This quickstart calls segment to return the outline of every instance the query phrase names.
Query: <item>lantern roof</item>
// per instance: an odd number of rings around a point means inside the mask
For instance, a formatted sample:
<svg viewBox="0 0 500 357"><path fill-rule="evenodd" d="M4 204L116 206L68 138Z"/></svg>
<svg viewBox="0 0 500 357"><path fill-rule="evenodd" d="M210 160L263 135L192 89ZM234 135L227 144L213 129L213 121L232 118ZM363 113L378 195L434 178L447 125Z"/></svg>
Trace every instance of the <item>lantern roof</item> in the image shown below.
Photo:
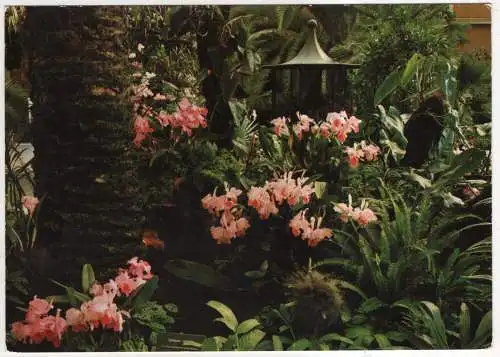
<svg viewBox="0 0 500 357"><path fill-rule="evenodd" d="M307 23L309 29L309 35L306 40L303 47L295 57L288 61L280 64L272 65L264 65L263 68L286 68L311 67L329 67L340 66L356 68L360 65L356 64L343 63L335 61L324 52L319 43L317 37L316 29L318 25L317 21L311 18Z"/></svg>

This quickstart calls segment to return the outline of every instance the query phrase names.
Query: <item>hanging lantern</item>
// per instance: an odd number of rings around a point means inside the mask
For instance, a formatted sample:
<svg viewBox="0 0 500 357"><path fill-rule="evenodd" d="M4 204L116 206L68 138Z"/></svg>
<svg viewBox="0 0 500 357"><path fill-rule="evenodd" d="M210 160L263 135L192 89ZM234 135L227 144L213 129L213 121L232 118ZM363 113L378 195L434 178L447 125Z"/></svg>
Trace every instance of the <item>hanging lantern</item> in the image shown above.
<svg viewBox="0 0 500 357"><path fill-rule="evenodd" d="M323 117L329 112L345 109L352 112L352 104L348 92L347 71L358 67L360 65L336 62L325 53L318 42L316 31L318 24L316 20L312 19L308 21L309 33L304 45L297 55L289 61L275 65L266 65L262 67L271 69L272 93L272 110L274 116L286 115L291 116L297 111L318 118Z"/></svg>

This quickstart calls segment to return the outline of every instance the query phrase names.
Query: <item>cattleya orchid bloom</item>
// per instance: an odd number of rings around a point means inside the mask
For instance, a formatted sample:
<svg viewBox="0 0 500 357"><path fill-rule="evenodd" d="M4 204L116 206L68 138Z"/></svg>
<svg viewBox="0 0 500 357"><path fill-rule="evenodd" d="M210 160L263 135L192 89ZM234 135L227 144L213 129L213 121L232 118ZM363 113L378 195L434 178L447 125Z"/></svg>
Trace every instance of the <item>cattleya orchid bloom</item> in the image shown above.
<svg viewBox="0 0 500 357"><path fill-rule="evenodd" d="M471 200L475 198L480 195L480 190L476 188L469 185L466 185L463 189L463 193L465 197L467 200Z"/></svg>
<svg viewBox="0 0 500 357"><path fill-rule="evenodd" d="M312 124L316 124L314 120L308 116L297 111L296 114L299 119L299 122L293 125L293 129L299 140L301 140L303 135L303 132L309 132L310 130L310 125Z"/></svg>
<svg viewBox="0 0 500 357"><path fill-rule="evenodd" d="M233 238L239 237L244 235L246 230L250 227L249 223L247 219L243 217L236 219L231 213L226 211L223 214L220 220L221 226L217 227L211 227L211 232L212 236L217 242L217 244L229 244Z"/></svg>
<svg viewBox="0 0 500 357"><path fill-rule="evenodd" d="M378 146L372 144L368 144L368 146L364 140L360 143L356 143L351 147L346 147L345 152L347 153L349 165L351 168L355 168L359 166L359 161L372 161L376 160L381 150Z"/></svg>
<svg viewBox="0 0 500 357"><path fill-rule="evenodd" d="M89 291L93 298L81 304L80 308L69 308L65 314L65 318L61 317L61 310L58 308L55 316L47 314L54 308L51 302L44 299L40 299L36 296L30 301L24 321L16 321L11 326L11 332L16 340L25 343L32 343L39 344L46 340L56 347L60 346L62 337L69 327L75 332L92 331L100 326L104 329L109 329L120 333L123 329L124 317L130 318L128 311L120 310L114 301L115 297L122 294L127 296L134 292L138 287L152 277L151 265L147 262L134 257L127 262L129 266L127 270L119 268L119 274L114 280L112 279L103 285L95 282Z"/></svg>
<svg viewBox="0 0 500 357"><path fill-rule="evenodd" d="M348 117L346 111L341 111L340 113L334 112L328 113L328 114L325 120L321 125L320 129L322 137L328 138L333 135L335 135L338 141L342 143L347 139L347 135L351 132L358 133L359 129L360 120L354 116Z"/></svg>
<svg viewBox="0 0 500 357"><path fill-rule="evenodd" d="M148 119L144 117L138 116L136 116L134 126L136 134L136 136L134 140L134 144L138 147L142 144L140 143L145 140L149 134L153 132L154 130L150 125L150 123Z"/></svg>
<svg viewBox="0 0 500 357"><path fill-rule="evenodd" d="M340 220L345 223L347 223L349 218L351 218L359 224L359 225L364 226L368 225L371 222L377 221L377 218L375 214L368 206L367 202L363 199L360 207L352 208L352 198L349 194L349 201L347 206L345 203L340 203L336 204L334 210L340 214Z"/></svg>
<svg viewBox="0 0 500 357"><path fill-rule="evenodd" d="M39 199L37 197L31 196L24 196L21 198L21 202L23 206L23 210L26 210L24 211L32 217L35 210L39 203Z"/></svg>
<svg viewBox="0 0 500 357"><path fill-rule="evenodd" d="M177 111L169 113L161 109L152 109L166 101L172 102L177 98L171 94L165 94L154 91L150 87L150 81L157 77L157 73L146 71L141 71L143 67L141 63L134 61L131 65L137 70L131 76L141 81L131 86L133 94L130 99L133 103L133 112L135 123L134 128L136 136L133 142L138 149L144 140L155 130L146 125L143 119L148 118L158 120L162 129L168 127L180 129L180 132L190 137L193 135L193 130L200 127L207 128L206 116L208 112L207 108L199 107L191 103L187 98L182 98L178 103ZM170 131L169 136L176 144L180 138L179 132ZM144 48L143 44L138 44L137 50L140 54ZM130 58L135 58L135 54Z"/></svg>
<svg viewBox="0 0 500 357"><path fill-rule="evenodd" d="M329 238L333 236L332 230L328 228L321 228L322 218L311 217L308 222L306 216L307 208L297 214L290 222L289 225L294 236L297 237L301 236L302 239L307 241L309 247L313 247L317 246L320 242L326 238Z"/></svg>
<svg viewBox="0 0 500 357"><path fill-rule="evenodd" d="M53 309L53 305L45 299L40 299L35 296L34 298L29 304L25 319L24 321L16 321L11 326L11 330L13 335L16 340L26 343L26 342L38 344L46 340L50 342L56 347L60 346L61 339L68 326L65 320L60 317L60 309L57 309L56 316L47 315Z"/></svg>
<svg viewBox="0 0 500 357"><path fill-rule="evenodd" d="M279 117L272 120L271 119L271 124L275 125L274 126L274 130L275 134L279 137L282 135L289 135L289 130L287 124L289 120L289 118L283 117Z"/></svg>
<svg viewBox="0 0 500 357"><path fill-rule="evenodd" d="M213 239L217 241L217 244L230 244L232 239L234 238L243 236L250 225L247 219L243 217L236 217L234 212L237 204L237 200L243 191L230 186L225 181L224 186L225 186L226 194L220 196L216 196L216 188L213 194L207 194L202 200L202 206L215 216L221 215L219 222L221 226L211 226L210 231Z"/></svg>
<svg viewBox="0 0 500 357"><path fill-rule="evenodd" d="M372 210L368 208L363 209L357 208L355 208L352 214L352 218L356 221L362 226L366 226L367 225L371 222L377 221L377 217L376 216Z"/></svg>
<svg viewBox="0 0 500 357"><path fill-rule="evenodd" d="M85 314L79 309L73 308L71 308L67 310L65 314L67 323L71 328L74 332L78 332L87 330L88 329L88 325L86 323L85 318Z"/></svg>
<svg viewBox="0 0 500 357"><path fill-rule="evenodd" d="M364 155L363 155L366 161L373 161L377 159L377 157L381 150L378 146L371 144L367 145L365 141L363 141L365 140L361 141L361 150L363 151Z"/></svg>
<svg viewBox="0 0 500 357"><path fill-rule="evenodd" d="M276 177L272 182L266 182L265 188L270 192L278 205L282 204L286 200L289 206L294 206L302 199L303 203L307 204L310 199L310 195L314 192L313 183L305 184L309 177L300 177L296 179L293 178L293 172L285 172L282 177Z"/></svg>
<svg viewBox="0 0 500 357"><path fill-rule="evenodd" d="M250 190L247 194L248 198L248 205L256 209L261 219L268 219L271 214L278 214L278 210L268 191L265 187L256 187L252 186Z"/></svg>
<svg viewBox="0 0 500 357"><path fill-rule="evenodd" d="M355 168L359 166L359 161L363 158L364 154L364 152L353 147L354 148L348 147L346 147L345 152L347 153L348 157L349 166L352 168Z"/></svg>
<svg viewBox="0 0 500 357"><path fill-rule="evenodd" d="M217 188L215 189L213 194L208 194L201 200L203 208L207 209L211 213L217 215L222 211L229 210L234 207L237 203L237 198L242 192L241 190L234 188L229 188L225 182L226 195L216 196L216 192Z"/></svg>
<svg viewBox="0 0 500 357"><path fill-rule="evenodd" d="M264 187L256 187L252 186L250 190L247 194L248 198L248 205L256 209L261 219L268 219L271 214L278 214L278 205L281 205L285 201L287 201L288 205L293 206L299 203L300 199L307 204L313 191L312 183L306 185L305 182L309 179L306 177L300 177L296 179L293 178L293 172L285 172L282 177L276 177L273 181L265 183Z"/></svg>
<svg viewBox="0 0 500 357"><path fill-rule="evenodd" d="M347 223L349 218L352 214L353 213L353 209L351 205L349 205L349 206L344 203L340 203L336 205L334 209L336 212L340 213L340 217L339 217L342 222Z"/></svg>
<svg viewBox="0 0 500 357"><path fill-rule="evenodd" d="M299 121L291 126L300 141L302 138L304 132L311 132L313 135L319 133L319 135L329 140L334 135L340 143L344 143L347 137L350 132L359 133L359 125L362 121L353 115L349 117L345 111L341 111L340 113L336 112L328 113L326 118L322 123L318 124L310 117L299 112L296 113ZM282 117L271 120L271 122L274 126L275 135L280 136L284 134L288 134L288 128L286 124L289 119Z"/></svg>

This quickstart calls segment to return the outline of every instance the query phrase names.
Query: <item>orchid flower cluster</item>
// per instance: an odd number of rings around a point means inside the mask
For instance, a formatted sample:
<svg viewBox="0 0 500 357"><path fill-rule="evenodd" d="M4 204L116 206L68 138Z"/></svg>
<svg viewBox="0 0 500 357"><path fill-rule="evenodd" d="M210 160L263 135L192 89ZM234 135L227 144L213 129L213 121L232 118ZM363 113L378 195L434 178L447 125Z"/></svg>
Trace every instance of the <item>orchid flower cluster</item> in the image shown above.
<svg viewBox="0 0 500 357"><path fill-rule="evenodd" d="M340 203L336 204L334 210L340 214L340 220L346 224L350 218L361 226L367 226L371 222L377 221L377 218L375 214L368 206L367 201L363 200L360 206L355 208L352 207L352 198L349 194L348 200L348 204Z"/></svg>
<svg viewBox="0 0 500 357"><path fill-rule="evenodd" d="M306 217L307 209L301 211L290 221L289 226L294 237L301 237L302 239L307 241L309 247L315 247L320 242L326 238L331 238L333 234L332 230L328 228L321 228L321 225L323 217L312 217L308 220Z"/></svg>
<svg viewBox="0 0 500 357"><path fill-rule="evenodd" d="M54 308L51 301L35 297L29 304L28 310L24 321L17 321L12 324L12 333L15 339L24 343L38 344L46 340L50 342L56 347L60 346L62 337L70 327L75 332L81 332L92 331L100 326L104 329L109 329L119 333L123 330L124 316L131 318L126 310L120 310L114 301L117 296L128 296L147 281L153 277L149 263L134 257L128 261L129 269L120 269L117 277L104 284L96 282L90 287L89 292L93 298L81 304L80 308L69 308L65 313L65 318L61 317L61 309L57 309L56 316L47 314Z"/></svg>
<svg viewBox="0 0 500 357"><path fill-rule="evenodd" d="M310 201L310 197L313 192L313 183L306 184L308 178L303 176L301 177L293 178L293 172L285 172L282 177L277 177L273 180L265 183L263 187L252 186L247 193L248 201L248 206L255 208L258 213L260 218L264 220L269 218L271 214L277 215L279 211L278 207L286 202L290 206L294 206L301 202L307 205ZM240 196L243 191L233 187L231 188L225 183L226 194L217 196L215 190L213 194L207 194L201 201L204 208L217 217L220 217L220 226L210 228L212 237L219 243L230 244L233 238L243 236L250 225L247 218L241 217L237 205L238 196ZM316 238L311 241L318 243L317 232L312 235ZM309 246L316 246L313 242ZM309 237L307 234L302 237Z"/></svg>
<svg viewBox="0 0 500 357"><path fill-rule="evenodd" d="M162 109L157 110L153 109L166 103L171 107L178 98L172 94L156 93L150 87L152 79L156 77L156 74L151 72L143 72L143 67L141 63L136 60L137 54L132 52L128 57L135 60L131 65L137 70L132 76L140 82L131 86L133 94L131 98L133 105L133 111L135 136L134 143L139 148L145 140L154 132L153 123L159 124L162 129L171 128L170 134L177 142L183 133L190 137L193 133L193 129L203 128L207 127L206 117L208 112L206 108L198 106L190 102L188 98L184 97L177 102L175 108L175 112L171 113ZM140 54L144 50L144 46L140 43L137 49ZM174 131L180 128L180 134ZM173 88L176 86L169 85Z"/></svg>
<svg viewBox="0 0 500 357"><path fill-rule="evenodd" d="M29 302L29 306L24 321L17 321L12 324L11 329L12 334L16 340L30 343L39 344L46 340L50 342L56 347L60 346L62 335L66 332L68 325L65 319L60 316L61 309L57 309L56 315L47 315L54 307L52 304L44 299L40 299L35 295L32 301Z"/></svg>
<svg viewBox="0 0 500 357"><path fill-rule="evenodd" d="M328 139L335 137L341 144L347 139L347 135L352 132L357 133L359 132L359 125L362 121L354 116L349 117L345 111L328 113L325 121L318 125L315 120L304 114L297 112L296 114L299 120L299 121L291 126L293 130L299 140L302 140L304 133L310 132L314 134L318 133L323 137ZM277 136L289 135L288 123L290 122L290 118L281 117L271 120L271 122L274 126L274 131Z"/></svg>
<svg viewBox="0 0 500 357"><path fill-rule="evenodd" d="M212 226L210 229L213 239L217 241L217 244L230 244L232 239L234 238L243 236L250 225L248 221L245 217L238 217L237 200L242 191L233 187L230 188L226 182L225 184L226 193L224 195L216 196L216 189L213 194L208 194L201 200L202 206L215 216L220 218L220 226Z"/></svg>
<svg viewBox="0 0 500 357"><path fill-rule="evenodd" d="M328 113L326 118L322 123L318 124L312 119L306 115L297 112L298 122L292 125L293 130L299 140L303 140L303 134L309 132L313 134L318 134L322 137L329 140L334 137L340 144L344 144L350 132L359 133L359 125L362 121L354 116L348 116L346 111ZM355 143L353 147L346 147L345 151L348 156L347 160L351 168L358 167L360 161L375 161L381 149L377 146L363 141L360 143ZM274 132L279 137L284 136L288 136L290 132L288 126L290 119L285 117L279 117L270 121L274 126Z"/></svg>
<svg viewBox="0 0 500 357"><path fill-rule="evenodd" d="M248 193L248 205L256 209L261 219L268 219L271 214L277 214L279 205L286 201L290 207L298 204L301 200L304 204L308 204L310 200L310 196L314 190L313 183L305 184L309 177L303 177L293 178L293 172L285 172L282 177L277 177L272 181L267 183L262 187L256 187L252 186Z"/></svg>
<svg viewBox="0 0 500 357"><path fill-rule="evenodd" d="M358 167L360 161L367 161L367 162L376 160L378 156L381 151L379 147L372 144L367 144L364 140L359 143L354 143L353 147L346 147L345 152L347 153L349 165L352 169Z"/></svg>

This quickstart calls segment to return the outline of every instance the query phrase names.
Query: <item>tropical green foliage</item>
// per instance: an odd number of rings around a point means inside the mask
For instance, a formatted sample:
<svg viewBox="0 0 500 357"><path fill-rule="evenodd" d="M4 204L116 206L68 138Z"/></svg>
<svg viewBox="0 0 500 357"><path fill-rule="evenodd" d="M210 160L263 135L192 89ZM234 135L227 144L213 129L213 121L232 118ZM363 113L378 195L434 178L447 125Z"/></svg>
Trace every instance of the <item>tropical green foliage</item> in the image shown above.
<svg viewBox="0 0 500 357"><path fill-rule="evenodd" d="M387 5L381 6L354 5L268 6L144 6L115 8L27 9L27 46L31 46L36 150L36 190L41 204L27 214L21 198L31 192L33 177L31 162L18 165L22 153L17 144L28 127L26 93L6 76L6 228L8 324L17 320L35 293L57 306L78 309L95 299L96 283L117 275L113 261L125 254L145 253L156 273L143 281L121 268L117 273L136 288L116 295L116 302L126 319L115 332L101 324L82 333L69 328L63 337L63 351L268 351L399 349L474 349L490 347L492 338L491 107L490 59L455 54L463 33L448 5ZM320 132L325 118L317 118L303 135L297 118L291 118L285 134L265 121L270 107L268 73L261 66L291 59L304 43L304 25L312 16L319 20L319 40L335 59L362 63L352 78L356 93L355 128L343 139ZM440 129L419 167L408 167L405 158L412 149L411 125L422 113L418 110L432 96L443 102L443 115L434 115ZM259 188L277 202L276 192L266 188L286 171L295 175L280 182L283 193L300 174L311 191L292 204L285 198L267 219L250 200L250 190ZM226 241L212 233L218 224L229 226L237 216L250 225ZM223 208L207 214L207 197L222 195L224 188L240 198L224 201ZM79 38L88 33L96 37L80 47L66 44L66 34ZM23 338L9 326L8 347L18 349ZM172 124L178 115L186 121L199 120L193 131ZM19 31L16 8L10 8L7 19L12 31ZM367 142L380 148L371 160L361 155ZM75 82L76 64L86 67L85 84ZM316 242L306 235L321 227L326 233ZM69 269L47 273L45 263ZM228 130L219 133L217 119L227 123ZM136 96L146 76L148 91ZM130 121L131 96L138 110ZM300 230L291 226L303 212ZM53 229L60 233L51 241L46 240ZM81 272L67 265L81 261ZM133 142L132 131L145 136ZM45 33L56 34L51 44Z"/></svg>
<svg viewBox="0 0 500 357"><path fill-rule="evenodd" d="M27 91L16 82L11 76L10 72L6 72L5 83L5 120L7 139L12 134L16 140L21 140L25 138L28 133L29 126L28 115L28 100Z"/></svg>
<svg viewBox="0 0 500 357"><path fill-rule="evenodd" d="M361 68L354 78L354 85L357 89L357 101L362 110L367 110L372 105L376 90L390 73L396 70L404 68L405 64L414 54L419 53L425 56L443 56L448 58L455 53L456 44L464 40L464 26L454 22L454 14L448 5L432 5L428 4L408 5L391 4L387 6L371 5L362 5L355 7L358 11L357 21L346 41L340 46L335 47L329 52L333 57L340 59L348 57L354 62L361 63ZM404 110L409 110L407 105Z"/></svg>

